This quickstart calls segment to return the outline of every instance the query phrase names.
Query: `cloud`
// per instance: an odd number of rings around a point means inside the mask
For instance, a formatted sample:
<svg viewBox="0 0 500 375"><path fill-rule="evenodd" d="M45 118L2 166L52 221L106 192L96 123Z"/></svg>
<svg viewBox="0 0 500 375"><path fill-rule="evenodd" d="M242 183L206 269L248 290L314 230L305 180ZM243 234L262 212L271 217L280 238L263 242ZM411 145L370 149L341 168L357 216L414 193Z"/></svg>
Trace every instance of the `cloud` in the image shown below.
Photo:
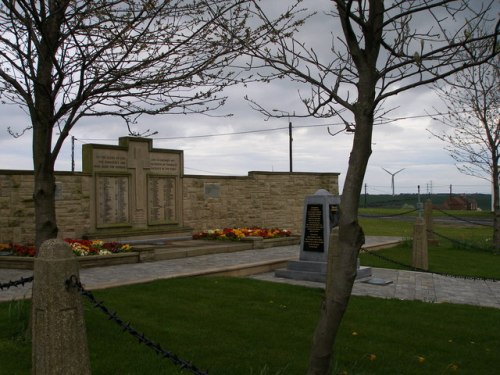
<svg viewBox="0 0 500 375"><path fill-rule="evenodd" d="M141 116L134 130L141 132L148 129L159 132L153 138L153 147L184 150L185 174L246 175L250 170L277 171L289 171L289 145L288 122L293 123L293 171L314 172L341 172L340 180L342 188L353 138L352 134L340 133L332 137L327 130L328 125L333 134L344 128L340 119L286 118L265 120L264 116L253 110L244 98L245 94L270 110L279 109L292 114L303 114L305 110L297 92L305 96L309 94L310 88L284 79L265 84L250 83L246 87L234 86L223 91L228 97L227 105L210 116L198 115L179 115ZM450 183L456 187L456 192L490 192L490 185L483 180L463 175L457 171L452 159L443 148L444 144L431 136L427 130L437 125L428 118L410 118L432 112L441 104L430 87L420 87L390 98L384 105L385 109L396 108L389 114L393 118L402 118L394 122L374 127L372 152L365 179L369 194L391 193L391 177L382 168L392 172L405 168L395 178L397 192L416 192L419 184L423 191L431 183L436 192L448 192ZM86 143L117 144L119 137L127 135L127 129L123 121L109 116L83 119L70 133L74 136L76 170L81 170L81 146ZM31 133L17 139L12 138L4 130L0 134L0 169L31 169ZM314 22L310 23L301 35L302 40L307 41L323 57L330 55L331 35L325 31L332 19L319 10ZM28 116L13 106L0 105L2 112L2 131L9 124L15 124L19 130L29 122ZM62 170L71 170L72 141L68 137L55 168ZM318 0L307 0L303 6L309 9L319 9ZM327 7L332 3L327 0L321 0L321 6ZM220 135L220 134L249 132L244 134ZM272 2L272 7L278 7L278 2ZM223 117L231 112L233 117Z"/></svg>

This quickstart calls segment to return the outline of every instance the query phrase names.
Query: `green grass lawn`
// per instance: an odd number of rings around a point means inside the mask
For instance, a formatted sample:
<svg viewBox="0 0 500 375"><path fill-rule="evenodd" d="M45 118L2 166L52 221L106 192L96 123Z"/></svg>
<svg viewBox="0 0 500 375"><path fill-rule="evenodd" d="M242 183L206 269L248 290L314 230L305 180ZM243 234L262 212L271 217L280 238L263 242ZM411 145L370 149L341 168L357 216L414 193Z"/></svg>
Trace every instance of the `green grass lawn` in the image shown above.
<svg viewBox="0 0 500 375"><path fill-rule="evenodd" d="M306 372L312 334L317 321L322 295L320 290L247 279L202 277L176 279L110 289L95 292L96 297L139 330L164 347L212 374L302 374ZM336 374L497 374L500 355L500 310L471 306L376 299L368 297L352 297L336 343L338 359L335 364ZM164 360L113 325L106 317L86 303L86 317L93 374L182 374ZM0 303L0 374L30 374L30 343L24 336L29 306L27 302Z"/></svg>
<svg viewBox="0 0 500 375"><path fill-rule="evenodd" d="M201 278L176 279L96 291L96 297L151 339L211 374L253 374L306 374L311 339L317 320L323 292L319 290L247 279ZM500 310L466 305L432 304L415 301L388 300L353 296L342 324L336 345L337 357L334 374L364 375L373 374L497 374L500 364ZM101 313L85 302L87 328L93 374L183 374L178 369L133 338L124 333ZM0 303L0 375L29 375L31 366L31 343L25 335L28 323L29 302ZM500 279L500 255L492 252L471 250L441 239L439 244L429 247L429 266L431 271ZM447 225L435 225L435 231L466 244L482 247L491 236L491 227ZM367 235L391 235L411 238L414 222L359 218ZM378 253L407 264L411 262L411 248L409 242L392 249L382 250ZM361 254L361 264L378 267L399 268L368 254ZM383 213L379 208L371 214Z"/></svg>

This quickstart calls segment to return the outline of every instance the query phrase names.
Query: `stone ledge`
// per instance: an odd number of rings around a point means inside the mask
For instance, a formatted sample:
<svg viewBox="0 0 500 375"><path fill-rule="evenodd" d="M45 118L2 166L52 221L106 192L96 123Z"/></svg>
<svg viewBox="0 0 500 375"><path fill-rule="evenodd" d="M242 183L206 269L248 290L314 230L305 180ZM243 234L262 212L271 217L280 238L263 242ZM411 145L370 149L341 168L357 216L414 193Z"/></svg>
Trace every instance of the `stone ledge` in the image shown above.
<svg viewBox="0 0 500 375"><path fill-rule="evenodd" d="M273 238L265 239L261 237L256 236L254 237L250 236L242 239L241 242L252 242L252 249L261 249L279 246L283 246L296 245L300 243L300 236L292 235L293 236L285 237Z"/></svg>
<svg viewBox="0 0 500 375"><path fill-rule="evenodd" d="M76 257L81 268L101 267L122 264L130 264L139 262L139 252L130 252L128 253L123 253L108 255L98 255L82 257ZM28 269L33 270L34 258L30 257L12 256L0 256L0 268L13 269Z"/></svg>

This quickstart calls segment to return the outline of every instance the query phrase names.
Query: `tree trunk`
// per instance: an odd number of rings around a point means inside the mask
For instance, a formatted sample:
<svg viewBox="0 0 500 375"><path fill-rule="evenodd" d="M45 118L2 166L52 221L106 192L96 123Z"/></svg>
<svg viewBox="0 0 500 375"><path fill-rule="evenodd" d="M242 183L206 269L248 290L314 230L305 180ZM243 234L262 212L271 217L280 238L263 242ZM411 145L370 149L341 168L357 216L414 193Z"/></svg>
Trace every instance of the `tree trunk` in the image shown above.
<svg viewBox="0 0 500 375"><path fill-rule="evenodd" d="M333 349L337 333L348 304L357 272L357 260L361 246L364 244L364 234L357 220L360 196L364 177L371 151L371 141L373 121L373 112L370 110L371 106L358 106L355 113L356 121L356 131L340 205L339 236L338 246L330 244L328 266L327 284L325 290L325 296L321 308L319 321L314 334L309 364L308 375L322 375L331 374L334 355Z"/></svg>
<svg viewBox="0 0 500 375"><path fill-rule="evenodd" d="M55 186L54 166L58 151L52 151L52 133L57 121L55 117L55 101L57 97L57 92L52 73L55 68L57 52L61 42L61 30L65 17L65 10L70 1L59 2L51 1L46 4L48 13L46 17L42 17L38 28L41 33L41 40L37 47L38 53L36 76L33 89L34 101L30 106L30 116L32 120L33 130L34 191L33 195L35 206L35 227L36 235L35 244L37 251L45 240L57 237L58 229L56 223L55 200Z"/></svg>
<svg viewBox="0 0 500 375"><path fill-rule="evenodd" d="M492 178L493 182L493 190L492 194L493 204L493 212L494 216L493 221L493 245L495 253L500 253L500 195L499 178L498 157L498 153L495 147L493 158L494 163L493 164Z"/></svg>
<svg viewBox="0 0 500 375"><path fill-rule="evenodd" d="M33 195L35 206L35 231L36 233L35 244L37 252L43 242L49 239L57 237L58 229L56 223L55 198L55 187L54 164L50 150L50 139L52 132L45 129L43 125L38 125L38 129L34 127L33 134L33 149L34 171L34 191Z"/></svg>

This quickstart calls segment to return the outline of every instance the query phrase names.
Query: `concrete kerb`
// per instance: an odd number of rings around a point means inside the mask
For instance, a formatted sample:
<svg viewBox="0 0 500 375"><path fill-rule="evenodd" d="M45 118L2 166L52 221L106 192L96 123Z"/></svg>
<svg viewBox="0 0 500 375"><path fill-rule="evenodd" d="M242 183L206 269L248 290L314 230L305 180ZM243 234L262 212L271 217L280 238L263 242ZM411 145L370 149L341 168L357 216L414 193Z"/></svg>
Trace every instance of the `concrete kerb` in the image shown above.
<svg viewBox="0 0 500 375"><path fill-rule="evenodd" d="M166 280L176 278L194 277L203 276L220 276L243 277L263 273L270 272L278 268L284 267L291 258L276 259L278 260L257 262L230 266L226 266L210 268L203 270L179 272L172 274L166 274L161 276L157 276L136 278L128 280L115 282L93 284L90 282L86 283L85 287L90 290L98 290L122 286L147 283L162 280Z"/></svg>

